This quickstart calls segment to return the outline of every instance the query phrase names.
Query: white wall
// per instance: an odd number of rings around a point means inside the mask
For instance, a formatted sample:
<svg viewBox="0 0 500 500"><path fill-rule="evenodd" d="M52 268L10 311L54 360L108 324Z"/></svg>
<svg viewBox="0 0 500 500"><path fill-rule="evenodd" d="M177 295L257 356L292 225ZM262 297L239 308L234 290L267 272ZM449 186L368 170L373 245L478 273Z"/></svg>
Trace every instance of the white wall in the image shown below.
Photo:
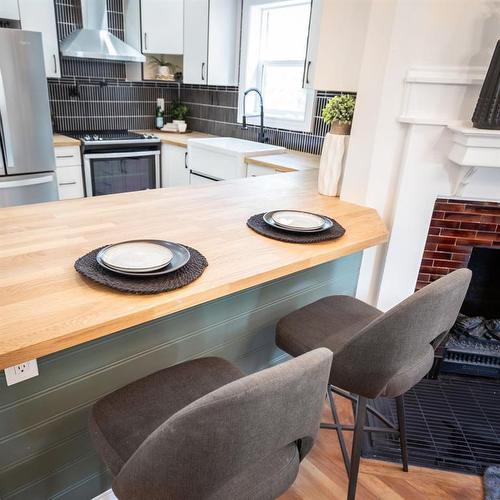
<svg viewBox="0 0 500 500"><path fill-rule="evenodd" d="M446 126L450 121L470 119L485 71L500 33L500 0L373 0L361 70L357 102L341 196L345 200L366 204L377 209L392 230L390 244L365 252L358 291L358 297L386 310L410 294L414 288L434 201L437 195L447 196L453 192L459 170L447 160L451 136ZM500 169L480 173L463 193L464 197L493 199L497 191L500 199Z"/></svg>

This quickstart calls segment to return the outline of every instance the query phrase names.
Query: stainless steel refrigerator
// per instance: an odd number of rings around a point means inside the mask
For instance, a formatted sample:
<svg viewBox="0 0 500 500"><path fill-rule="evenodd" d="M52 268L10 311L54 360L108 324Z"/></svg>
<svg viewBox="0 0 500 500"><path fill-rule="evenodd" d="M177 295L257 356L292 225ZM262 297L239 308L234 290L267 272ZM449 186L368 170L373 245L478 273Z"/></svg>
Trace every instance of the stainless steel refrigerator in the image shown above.
<svg viewBox="0 0 500 500"><path fill-rule="evenodd" d="M41 33L11 29L0 29L0 207L58 200L52 129L50 115L47 81L45 72Z"/></svg>

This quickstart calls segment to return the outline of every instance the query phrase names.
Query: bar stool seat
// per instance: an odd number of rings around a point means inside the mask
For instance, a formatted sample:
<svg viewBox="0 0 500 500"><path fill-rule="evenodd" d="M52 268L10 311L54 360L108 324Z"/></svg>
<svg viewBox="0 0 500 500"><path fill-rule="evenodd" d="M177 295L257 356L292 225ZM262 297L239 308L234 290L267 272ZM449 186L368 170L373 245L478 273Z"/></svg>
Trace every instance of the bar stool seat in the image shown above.
<svg viewBox="0 0 500 500"><path fill-rule="evenodd" d="M277 325L276 334L276 342L279 348L295 357L318 347L326 347L332 351L334 355L360 331L374 319L383 313L372 306L352 297L339 295L326 297L292 312L280 319Z"/></svg>
<svg viewBox="0 0 500 500"><path fill-rule="evenodd" d="M104 461L114 475L118 473L126 462L152 432L171 416L189 404L216 389L244 376L243 372L223 358L208 357L189 361L164 369L124 386L100 400L93 406L90 428L93 439Z"/></svg>

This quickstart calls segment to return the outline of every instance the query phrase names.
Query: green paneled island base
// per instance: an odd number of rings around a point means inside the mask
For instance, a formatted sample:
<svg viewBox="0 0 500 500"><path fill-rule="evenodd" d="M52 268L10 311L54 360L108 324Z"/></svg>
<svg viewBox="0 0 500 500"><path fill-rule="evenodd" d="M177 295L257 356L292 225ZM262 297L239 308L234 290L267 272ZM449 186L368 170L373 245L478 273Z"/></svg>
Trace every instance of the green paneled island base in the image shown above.
<svg viewBox="0 0 500 500"><path fill-rule="evenodd" d="M315 173L301 172L182 188L175 188L1 209L0 218L0 369L37 357L40 376L8 387L0 374L0 498L24 500L56 498L90 499L109 487L110 478L93 449L87 430L88 411L95 400L128 382L165 367L198 356L221 356L234 362L249 373L286 359L273 343L276 320L293 310L329 294L355 294L362 250L385 241L388 233L375 211L317 194ZM159 295L137 296L109 290L82 278L73 270L74 259L98 246L122 240L147 237L180 242L200 250L210 262L202 277L185 288ZM246 219L257 212L279 208L304 209L333 217L346 228L346 235L338 240L311 245L287 244L265 238L246 228Z"/></svg>

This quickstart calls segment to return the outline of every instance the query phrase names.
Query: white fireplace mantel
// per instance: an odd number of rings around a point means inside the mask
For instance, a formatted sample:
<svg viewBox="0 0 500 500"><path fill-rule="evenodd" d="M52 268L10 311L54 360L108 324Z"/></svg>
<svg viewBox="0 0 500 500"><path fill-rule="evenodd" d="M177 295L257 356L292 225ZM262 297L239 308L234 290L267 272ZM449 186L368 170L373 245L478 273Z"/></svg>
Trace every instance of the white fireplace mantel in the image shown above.
<svg viewBox="0 0 500 500"><path fill-rule="evenodd" d="M467 185L475 173L482 168L500 168L500 130L494 130L478 129L473 127L471 122L462 122L449 123L448 128L452 133L452 145L448 155L448 159L461 170L453 191L451 195L460 196Z"/></svg>
<svg viewBox="0 0 500 500"><path fill-rule="evenodd" d="M415 71L411 69L404 82L403 97L398 118L403 134L402 149L399 157L397 191L393 200L393 215L390 240L386 252L381 276L377 308L387 310L413 293L417 278L436 197L454 197L473 200L500 201L500 131L474 129L465 117L472 115L480 90L479 70L475 68L451 68L446 72L439 68Z"/></svg>

